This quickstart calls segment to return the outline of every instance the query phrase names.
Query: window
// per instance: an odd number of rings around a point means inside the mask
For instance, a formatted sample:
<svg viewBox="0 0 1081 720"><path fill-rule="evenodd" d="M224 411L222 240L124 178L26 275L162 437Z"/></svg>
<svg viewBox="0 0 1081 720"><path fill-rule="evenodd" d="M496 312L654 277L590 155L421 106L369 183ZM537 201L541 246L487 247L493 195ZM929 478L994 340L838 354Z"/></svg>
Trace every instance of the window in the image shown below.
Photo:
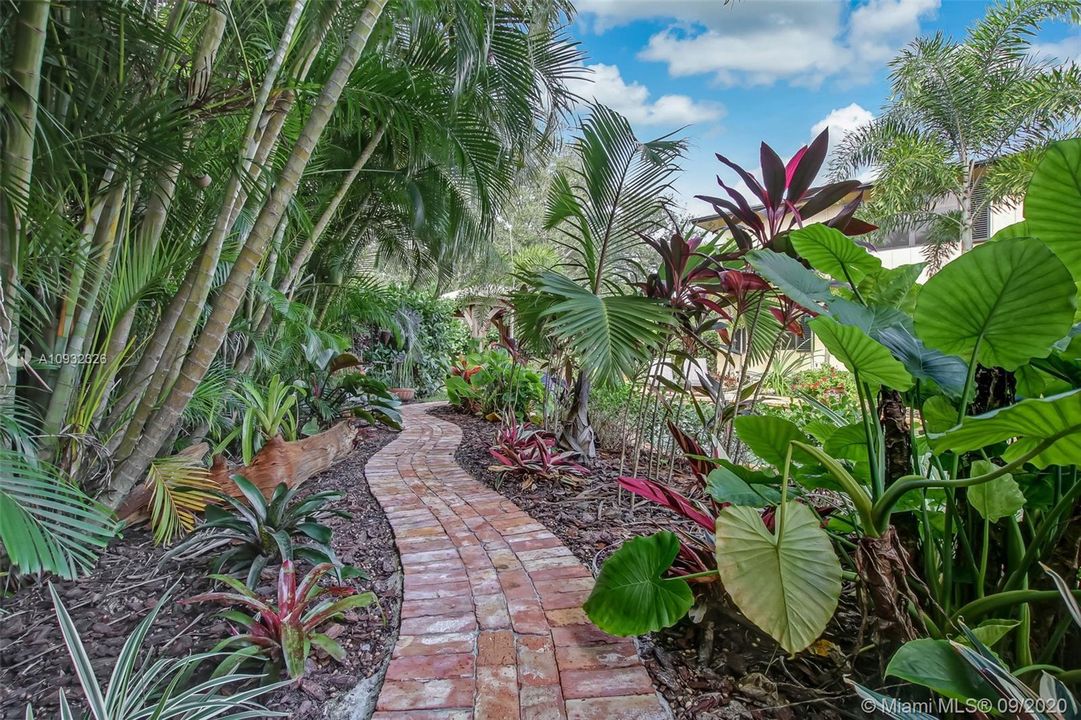
<svg viewBox="0 0 1081 720"><path fill-rule="evenodd" d="M809 318L805 317L800 320L800 324L803 332L802 336L797 336L791 333L787 333L783 336L780 349L785 350L790 350L803 353L812 351L813 347L813 338L809 323Z"/></svg>
<svg viewBox="0 0 1081 720"><path fill-rule="evenodd" d="M986 202L987 196L986 190L982 183L977 185L974 191L972 201L972 206L976 209L972 219L972 237L974 241L987 240L990 236L990 205Z"/></svg>

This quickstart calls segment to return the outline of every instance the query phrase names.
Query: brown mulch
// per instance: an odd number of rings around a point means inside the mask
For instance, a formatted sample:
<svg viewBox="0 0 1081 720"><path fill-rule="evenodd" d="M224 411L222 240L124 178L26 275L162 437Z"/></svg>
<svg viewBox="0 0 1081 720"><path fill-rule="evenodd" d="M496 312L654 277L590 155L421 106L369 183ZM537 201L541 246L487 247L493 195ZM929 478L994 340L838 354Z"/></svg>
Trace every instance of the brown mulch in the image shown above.
<svg viewBox="0 0 1081 720"><path fill-rule="evenodd" d="M849 662L860 646L861 615L850 587L824 637L829 642L820 646L822 656L807 651L788 659L769 637L753 627L722 599L713 605L720 608L698 623L686 619L675 626L639 639L639 651L657 686L679 720L794 720L831 720L867 717L842 678L876 672L862 660L856 673ZM456 461L479 480L496 489L557 535L596 575L605 558L629 538L675 527L691 527L668 510L639 499L632 505L628 492L621 495L616 480L619 473L620 454L601 451L590 476L577 487L538 479L529 489L523 489L520 476L491 472L494 461L487 450L493 445L499 425L446 406L432 412L461 426L464 440L456 452ZM672 483L676 488L693 479L677 470ZM704 651L709 642L703 640L712 635L712 649Z"/></svg>
<svg viewBox="0 0 1081 720"><path fill-rule="evenodd" d="M323 716L323 707L378 670L394 644L400 604L400 566L389 524L367 486L363 470L368 459L395 436L385 429L367 428L352 455L306 483L310 492L338 490L345 496L335 507L351 513L352 520L335 518L328 522L334 529L332 545L341 560L365 570L370 579L349 581L361 591L374 590L387 621L376 607L354 611L326 628L346 650L346 659L340 664L321 654L309 659L308 670L298 689L290 686L260 699L268 707L300 720ZM100 684L107 684L116 656L129 633L170 587L174 601L212 589L202 564L158 564L164 550L154 545L146 528L134 528L113 544L90 575L73 581L51 579L79 631ZM32 703L38 717L56 717L59 688L65 689L69 700L81 700L81 692L61 637L46 582L22 588L0 599L0 719L24 718L26 704ZM142 657L179 656L207 650L230 633L229 624L215 617L220 605L186 605L170 602L164 606L145 643ZM265 591L272 594L277 566L264 573Z"/></svg>

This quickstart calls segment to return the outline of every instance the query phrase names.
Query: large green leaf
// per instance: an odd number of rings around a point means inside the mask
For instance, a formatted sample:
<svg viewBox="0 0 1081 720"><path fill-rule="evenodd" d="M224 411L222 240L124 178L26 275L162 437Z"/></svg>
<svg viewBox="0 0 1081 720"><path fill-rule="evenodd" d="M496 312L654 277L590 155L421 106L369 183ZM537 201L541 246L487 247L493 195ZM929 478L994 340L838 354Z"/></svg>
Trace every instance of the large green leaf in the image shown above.
<svg viewBox="0 0 1081 720"><path fill-rule="evenodd" d="M1070 271L1077 282L1081 282L1081 139L1072 139L1053 144L1048 148L1033 175L1024 202L1025 223L1029 232L1047 244L1058 256Z"/></svg>
<svg viewBox="0 0 1081 720"><path fill-rule="evenodd" d="M831 354L840 360L849 371L859 374L860 380L872 385L881 385L900 390L908 390L913 384L912 377L901 363L893 357L887 348L870 337L858 327L843 325L829 317L821 316L811 321L810 325L815 334Z"/></svg>
<svg viewBox="0 0 1081 720"><path fill-rule="evenodd" d="M590 620L601 629L613 635L630 636L652 632L673 625L685 615L694 603L693 594L686 580L662 577L674 561L680 547L678 538L672 532L661 532L650 536L637 537L625 543L604 563L593 590L583 607Z"/></svg>
<svg viewBox="0 0 1081 720"><path fill-rule="evenodd" d="M1011 517L1025 505L1026 498L1011 474L1003 474L990 481L968 488L967 499L974 509L985 519L994 522L1006 517ZM971 476L977 476L993 472L997 467L989 461L979 460L972 463Z"/></svg>
<svg viewBox="0 0 1081 720"><path fill-rule="evenodd" d="M792 421L774 416L759 416L750 415L737 417L734 421L734 428L739 438L756 456L779 470L783 470L790 443L794 440L808 443L808 439Z"/></svg>
<svg viewBox="0 0 1081 720"><path fill-rule="evenodd" d="M826 453L835 458L857 461L867 461L867 433L865 427L862 423L852 423L836 429L827 439L823 447Z"/></svg>
<svg viewBox="0 0 1081 720"><path fill-rule="evenodd" d="M886 668L886 674L928 688L945 697L963 701L972 698L993 698L993 692L974 670L969 666L947 640L920 639L905 643L895 654Z"/></svg>
<svg viewBox="0 0 1081 720"><path fill-rule="evenodd" d="M750 252L745 256L748 262L759 274L796 303L814 312L821 312L821 303L832 298L829 283L795 259L787 255L763 249Z"/></svg>
<svg viewBox="0 0 1081 720"><path fill-rule="evenodd" d="M32 461L15 452L0 449L0 541L11 563L24 574L51 572L69 579L93 567L99 553L116 534L117 525L110 517L107 511L60 475L60 471L49 465Z"/></svg>
<svg viewBox="0 0 1081 720"><path fill-rule="evenodd" d="M838 230L823 224L814 224L791 232L789 238L794 249L817 270L839 281L856 285L867 276L876 272L881 268L881 260L872 255L864 248Z"/></svg>
<svg viewBox="0 0 1081 720"><path fill-rule="evenodd" d="M890 329L911 327L911 320L907 314L896 308L886 305L876 305L872 306L864 305L839 297L834 297L828 302L829 316L842 324L858 327L871 337L877 339L880 333Z"/></svg>
<svg viewBox="0 0 1081 720"><path fill-rule="evenodd" d="M731 505L718 515L716 530L716 555L719 574L725 589L745 616L770 635L788 652L796 652L805 648L821 635L836 609L841 589L841 567L828 536L814 512L800 502L790 501L777 510L777 533L769 532L756 509Z"/></svg>
<svg viewBox="0 0 1081 720"><path fill-rule="evenodd" d="M753 507L762 507L774 504L779 500L779 491L775 488L768 485L751 485L734 472L722 467L711 471L707 477L707 492L716 502Z"/></svg>
<svg viewBox="0 0 1081 720"><path fill-rule="evenodd" d="M1046 398L1031 398L978 416L966 417L960 425L939 435L931 435L932 443L937 451L970 452L1004 440L1016 439L1002 455L1009 462L1026 454L1042 442L1056 436L1062 436L1028 462L1040 468L1050 465L1068 465L1081 464L1081 388Z"/></svg>
<svg viewBox="0 0 1081 720"><path fill-rule="evenodd" d="M915 379L934 381L943 391L958 398L962 392L967 373L967 365L959 358L927 347L905 327L896 326L883 329L875 336L904 366Z"/></svg>
<svg viewBox="0 0 1081 720"><path fill-rule="evenodd" d="M926 283L919 296L915 314L916 333L924 343L945 353L959 355L967 361L976 349L976 361L986 366L998 366L1013 370L1035 357L1046 357L1051 351L1051 346L1069 332L1074 315L1076 288L1068 270L1046 245L1032 238L1013 238L982 245L952 261Z"/></svg>
<svg viewBox="0 0 1081 720"><path fill-rule="evenodd" d="M910 310L916 294L917 282L927 263L914 263L891 268L883 268L861 281L858 288L864 301L870 305L885 305Z"/></svg>

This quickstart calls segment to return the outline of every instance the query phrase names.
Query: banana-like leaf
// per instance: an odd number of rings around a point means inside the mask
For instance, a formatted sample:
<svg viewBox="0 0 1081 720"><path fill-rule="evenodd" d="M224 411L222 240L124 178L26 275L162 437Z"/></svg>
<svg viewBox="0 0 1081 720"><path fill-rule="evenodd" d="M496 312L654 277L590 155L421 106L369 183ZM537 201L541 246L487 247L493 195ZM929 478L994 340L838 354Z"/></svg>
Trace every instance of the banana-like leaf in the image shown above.
<svg viewBox="0 0 1081 720"><path fill-rule="evenodd" d="M752 508L733 506L723 509L718 518L716 532L716 557L720 576L725 589L743 614L777 641L788 652L798 652L814 642L824 631L836 608L841 593L841 567L830 540L819 519L810 508L796 501L789 501L777 509L777 532L770 532L757 511Z"/></svg>
<svg viewBox="0 0 1081 720"><path fill-rule="evenodd" d="M649 536L637 537L626 542L604 563L593 590L583 607L590 620L605 632L620 636L631 636L656 631L674 624L687 614L694 602L693 594L688 583L683 579L662 577L679 553L680 544L676 535L670 532L662 532Z"/></svg>
<svg viewBox="0 0 1081 720"><path fill-rule="evenodd" d="M1081 463L1081 388L1047 398L1032 398L976 416L966 417L961 424L941 434L931 436L931 442L937 452L970 452L1005 440L1016 439L1003 453L1004 460L1010 461L1024 456L1042 442L1058 437L1051 445L1028 461L1040 469L1049 465L1072 465Z"/></svg>
<svg viewBox="0 0 1081 720"><path fill-rule="evenodd" d="M871 254L864 248L838 230L823 224L813 224L790 232L789 238L794 249L817 270L841 282L848 283L855 287L866 277L875 273L881 268L881 260Z"/></svg>
<svg viewBox="0 0 1081 720"><path fill-rule="evenodd" d="M884 385L897 390L908 390L913 384L912 377L901 363L895 359L887 348L870 337L858 327L841 324L831 318L823 316L810 321L810 326L815 334L831 354L839 359L850 372L857 373L861 381L874 386Z"/></svg>
<svg viewBox="0 0 1081 720"><path fill-rule="evenodd" d="M1054 252L1073 275L1075 282L1081 283L1081 139L1072 139L1055 143L1048 148L1032 177L1024 202L1025 229L1044 243Z"/></svg>
<svg viewBox="0 0 1081 720"><path fill-rule="evenodd" d="M982 245L952 261L928 281L920 292L914 319L918 337L929 346L948 354L958 355L967 361L976 350L975 360L981 364L1014 370L1032 359L1049 356L1053 345L1070 331L1074 315L1077 290L1070 273L1060 259L1043 242L1030 238L1014 238Z"/></svg>

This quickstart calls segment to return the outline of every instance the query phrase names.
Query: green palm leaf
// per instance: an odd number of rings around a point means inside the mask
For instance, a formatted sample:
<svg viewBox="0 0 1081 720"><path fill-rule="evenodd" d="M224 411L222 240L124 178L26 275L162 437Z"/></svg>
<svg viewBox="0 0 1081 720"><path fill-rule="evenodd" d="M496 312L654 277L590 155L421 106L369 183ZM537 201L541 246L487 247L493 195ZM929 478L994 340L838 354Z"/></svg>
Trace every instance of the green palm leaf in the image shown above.
<svg viewBox="0 0 1081 720"><path fill-rule="evenodd" d="M649 357L650 350L659 346L663 339L665 329L671 322L671 313L663 305L643 297L630 295L596 295L564 276L554 272L540 274L537 289L551 297L552 302L542 314L550 321L553 334L573 351L583 366L600 382L608 382L631 376L637 367Z"/></svg>
<svg viewBox="0 0 1081 720"><path fill-rule="evenodd" d="M73 578L92 567L100 550L116 535L117 525L107 512L78 489L65 483L57 469L50 466L31 462L19 454L0 449L0 538L13 566L23 573L51 572L66 578Z"/></svg>

